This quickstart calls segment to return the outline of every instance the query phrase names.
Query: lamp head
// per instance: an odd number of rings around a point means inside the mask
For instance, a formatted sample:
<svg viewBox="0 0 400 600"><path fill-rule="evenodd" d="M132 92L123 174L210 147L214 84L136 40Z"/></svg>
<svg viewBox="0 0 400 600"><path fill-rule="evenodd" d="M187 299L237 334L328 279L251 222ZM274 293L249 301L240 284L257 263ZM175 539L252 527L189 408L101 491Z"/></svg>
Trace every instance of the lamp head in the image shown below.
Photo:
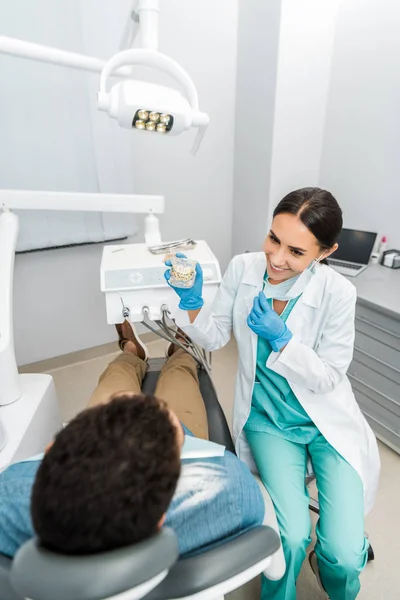
<svg viewBox="0 0 400 600"><path fill-rule="evenodd" d="M192 81L185 71L173 60L159 53L141 49L124 51L116 55L106 63L100 78L100 89L98 95L98 108L108 113L110 117L116 119L121 127L147 133L170 136L177 135L194 127L198 129L193 150L193 154L197 152L209 122L208 115L199 111L197 92ZM184 93L174 88L133 79L127 79L114 84L107 92L107 81L117 68L128 64L132 66L143 65L167 73L176 81Z"/></svg>

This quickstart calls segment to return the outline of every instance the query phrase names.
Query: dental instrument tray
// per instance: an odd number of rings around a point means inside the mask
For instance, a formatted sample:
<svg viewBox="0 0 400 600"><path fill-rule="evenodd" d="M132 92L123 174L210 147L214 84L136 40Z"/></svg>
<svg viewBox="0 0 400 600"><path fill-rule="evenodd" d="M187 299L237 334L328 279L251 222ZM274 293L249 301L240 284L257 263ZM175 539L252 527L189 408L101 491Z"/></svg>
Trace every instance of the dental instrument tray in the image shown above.
<svg viewBox="0 0 400 600"><path fill-rule="evenodd" d="M153 254L165 254L185 251L193 249L196 245L195 241L189 238L185 239L168 242L162 245L149 247L150 252Z"/></svg>
<svg viewBox="0 0 400 600"><path fill-rule="evenodd" d="M171 252L171 247L167 248L165 254L155 254L144 244L127 244L125 245L106 245L103 249L101 268L101 290L106 294L107 323L112 324L122 323L125 315L129 315L129 319L133 322L143 322L144 308L149 319L155 321L162 318L163 311L166 307L173 319L178 311L179 298L175 291L167 284L164 275L167 268L164 263L182 248ZM184 251L188 259L199 263L203 271L203 296L206 303L212 302L221 280L221 273L218 261L205 241L196 241L191 249Z"/></svg>

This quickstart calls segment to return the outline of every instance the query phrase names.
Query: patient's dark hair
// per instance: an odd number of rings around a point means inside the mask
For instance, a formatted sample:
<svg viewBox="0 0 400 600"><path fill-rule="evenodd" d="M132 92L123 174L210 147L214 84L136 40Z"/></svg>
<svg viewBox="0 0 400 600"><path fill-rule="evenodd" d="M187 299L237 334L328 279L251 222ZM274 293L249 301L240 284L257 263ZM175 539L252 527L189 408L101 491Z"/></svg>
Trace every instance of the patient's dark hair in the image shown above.
<svg viewBox="0 0 400 600"><path fill-rule="evenodd" d="M338 240L343 224L342 215L342 211L336 199L329 191L316 187L309 187L296 190L286 195L279 203L275 209L273 215L275 217L280 214L291 214L299 217L302 222L311 232L317 240L321 249L326 250L331 248Z"/></svg>
<svg viewBox="0 0 400 600"><path fill-rule="evenodd" d="M53 551L69 554L88 554L111 550L135 543L155 533L162 515L166 512L174 493L180 472L180 452L176 428L164 403L152 396L141 396L125 393L119 395L106 404L88 409L77 416L57 436L53 445L45 456L38 470L32 492L31 511L34 528L42 544Z"/></svg>

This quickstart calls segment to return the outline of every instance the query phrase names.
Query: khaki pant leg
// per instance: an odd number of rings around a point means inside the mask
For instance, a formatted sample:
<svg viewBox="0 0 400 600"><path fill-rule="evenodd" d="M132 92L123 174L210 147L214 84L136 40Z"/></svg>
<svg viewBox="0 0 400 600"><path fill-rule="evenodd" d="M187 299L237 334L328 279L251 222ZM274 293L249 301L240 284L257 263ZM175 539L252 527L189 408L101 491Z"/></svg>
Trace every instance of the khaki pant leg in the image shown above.
<svg viewBox="0 0 400 600"><path fill-rule="evenodd" d="M99 382L88 403L88 407L92 407L99 404L104 404L108 402L115 393L122 392L129 392L137 394L141 394L141 387L143 379L147 369L147 363L133 354L122 353L113 361L108 366L100 377Z"/></svg>
<svg viewBox="0 0 400 600"><path fill-rule="evenodd" d="M170 409L173 410L179 419L195 436L204 439L208 439L208 427L206 410L199 386L196 361L186 352L179 348L165 364L159 377L155 393L155 396L165 401Z"/></svg>

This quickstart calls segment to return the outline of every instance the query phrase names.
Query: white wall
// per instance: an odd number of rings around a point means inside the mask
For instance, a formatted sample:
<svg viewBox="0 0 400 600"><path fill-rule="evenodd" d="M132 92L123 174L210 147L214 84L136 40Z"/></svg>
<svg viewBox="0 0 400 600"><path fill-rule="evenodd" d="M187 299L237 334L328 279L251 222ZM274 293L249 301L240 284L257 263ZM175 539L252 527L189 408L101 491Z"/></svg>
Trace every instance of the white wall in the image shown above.
<svg viewBox="0 0 400 600"><path fill-rule="evenodd" d="M318 185L323 141L326 107L329 90L329 83L335 31L336 18L339 0L282 0L276 95L269 197L270 197L268 226L275 206L284 195L298 188Z"/></svg>
<svg viewBox="0 0 400 600"><path fill-rule="evenodd" d="M333 48L336 14L339 0L285 0L265 2L250 2L242 0L240 13L236 120L233 248L236 253L260 248L269 227L273 209L281 198L290 191L300 187L318 185L330 71Z"/></svg>
<svg viewBox="0 0 400 600"><path fill-rule="evenodd" d="M280 21L281 0L252 0L240 0L239 13L237 74L236 95L233 224L232 234L233 254L259 249L265 236L268 211L276 86Z"/></svg>
<svg viewBox="0 0 400 600"><path fill-rule="evenodd" d="M377 231L388 236L390 247L400 247L400 213L399 190L400 134L400 3L396 0L342 0L338 17L322 159L320 184L333 190L344 210L345 225L352 228Z"/></svg>
<svg viewBox="0 0 400 600"><path fill-rule="evenodd" d="M129 143L119 138L118 128L103 115L97 115L95 90L97 86L97 76L7 56L0 55L3 84L0 100L3 153L0 166L0 187L9 188L133 192L132 158ZM17 256L15 270L15 338L18 363L23 364L112 340L113 330L105 322L104 300L99 289L99 269L101 248L97 246L35 253ZM55 3L50 0L17 0L0 5L0 33L77 52L94 53L105 58L117 48L129 1L124 0L114 7L111 1L99 11L94 0L87 0L84 6L77 0L61 0ZM60 216L54 213L28 213L21 215L22 230L31 229L40 224L45 230L54 231ZM73 224L77 216L68 212L63 218ZM91 9L93 18L91 23L83 11ZM134 216L127 219L135 230ZM105 215L105 219L112 221L114 215Z"/></svg>
<svg viewBox="0 0 400 600"><path fill-rule="evenodd" d="M236 120L234 192L233 247L235 253L259 246L268 227L274 207L284 194L298 187L319 185L330 189L336 196L344 211L345 226L375 231L388 236L390 247L400 247L400 203L397 198L400 157L400 112L400 4L394 0L323 0L286 0L263 2L240 2Z"/></svg>
<svg viewBox="0 0 400 600"><path fill-rule="evenodd" d="M116 128L105 118L101 119L96 107L97 77L6 55L1 55L2 91L0 97L0 129L5 148L0 163L0 179L2 188L96 191L132 191L133 179L128 167L131 162L129 143L116 139ZM117 46L124 17L118 10L110 6L110 14L105 14L107 7L103 4L103 15L97 10L97 25L94 29L85 11L93 13L97 7L92 0L81 3L77 0L54 2L42 0L33 3L28 0L18 0L0 5L1 33L65 49L108 56L106 38L111 53ZM96 213L69 213L22 211L20 215L20 231L17 250L29 250L121 237L135 232L134 217Z"/></svg>
<svg viewBox="0 0 400 600"><path fill-rule="evenodd" d="M151 139L119 128L104 115L90 111L80 117L83 123L76 127L77 153L74 169L80 173L79 190L92 189L96 176L93 165L108 166L97 172L97 183L102 191L128 191L165 194L167 208L162 220L163 239L189 236L207 239L225 268L231 254L233 151L237 25L237 1L190 0L171 0L161 4L160 50L174 57L188 70L198 89L201 109L211 114L211 125L196 159L190 153L194 132L171 139L159 138L154 146ZM24 364L115 340L114 329L106 325L104 300L99 289L100 246L42 252L17 256L15 272L15 332L18 364ZM0 33L77 51L84 47L85 51L105 58L118 50L118 45L129 0L109 0L100 4L94 0L79 2L42 0L32 3L26 0L16 0L8 5L15 13L14 24L5 29L3 18L0 24ZM40 70L38 82L53 80L56 89L48 93L61 95L68 76L71 85L88 86L91 94L97 89L96 77L31 63ZM62 150L66 142L57 130L57 121L52 113L52 119L42 130L40 143L54 149L54 160L58 162L60 175L66 186L70 183L71 165L62 163ZM18 180L23 188L31 172L31 155L22 148L20 155L12 157L18 164ZM118 147L129 148L121 159L114 160L115 146L103 142L108 128L115 128ZM95 139L94 155L81 142L80 134L85 127L90 128ZM48 187L60 187L52 169L40 164L41 181L52 183ZM32 150L38 142L37 131L27 129L25 142ZM2 135L3 149L14 132L11 119L7 137ZM82 111L76 94L74 111ZM41 32L39 38L27 34L36 29ZM0 61L13 60L17 66L19 60L0 56Z"/></svg>

